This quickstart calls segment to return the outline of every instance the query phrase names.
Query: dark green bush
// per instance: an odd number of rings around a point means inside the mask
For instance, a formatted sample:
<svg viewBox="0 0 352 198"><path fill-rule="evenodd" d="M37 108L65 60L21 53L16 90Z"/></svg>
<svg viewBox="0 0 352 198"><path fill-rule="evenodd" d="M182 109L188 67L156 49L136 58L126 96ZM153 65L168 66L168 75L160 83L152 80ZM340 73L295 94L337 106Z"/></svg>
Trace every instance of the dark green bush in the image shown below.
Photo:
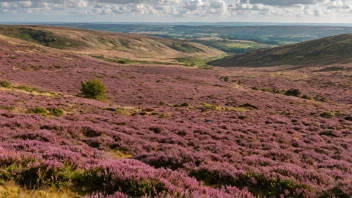
<svg viewBox="0 0 352 198"><path fill-rule="evenodd" d="M335 135L332 130L327 130L325 131L324 131L320 133L319 134L319 135L324 136L335 137L339 137Z"/></svg>
<svg viewBox="0 0 352 198"><path fill-rule="evenodd" d="M8 88L12 87L12 86L11 82L5 80L1 80L3 81L0 81L0 87L3 87Z"/></svg>
<svg viewBox="0 0 352 198"><path fill-rule="evenodd" d="M83 81L81 84L81 95L86 98L102 100L106 98L106 90L104 84L100 81L96 79L92 79L94 80Z"/></svg>
<svg viewBox="0 0 352 198"><path fill-rule="evenodd" d="M308 100L312 100L313 98L307 95L303 95L302 98Z"/></svg>
<svg viewBox="0 0 352 198"><path fill-rule="evenodd" d="M285 93L286 96L293 96L298 97L302 94L300 90L298 89L290 89L289 91L288 89Z"/></svg>
<svg viewBox="0 0 352 198"><path fill-rule="evenodd" d="M55 116L59 117L63 115L64 115L64 111L62 109L58 108L50 108L46 109L48 110L50 114Z"/></svg>
<svg viewBox="0 0 352 198"><path fill-rule="evenodd" d="M320 114L321 117L326 118L331 118L335 116L336 115L332 112L331 112L327 111L329 112L324 112Z"/></svg>
<svg viewBox="0 0 352 198"><path fill-rule="evenodd" d="M27 110L27 113L36 114L43 115L47 115L48 113L48 111L44 108L40 107L37 107Z"/></svg>

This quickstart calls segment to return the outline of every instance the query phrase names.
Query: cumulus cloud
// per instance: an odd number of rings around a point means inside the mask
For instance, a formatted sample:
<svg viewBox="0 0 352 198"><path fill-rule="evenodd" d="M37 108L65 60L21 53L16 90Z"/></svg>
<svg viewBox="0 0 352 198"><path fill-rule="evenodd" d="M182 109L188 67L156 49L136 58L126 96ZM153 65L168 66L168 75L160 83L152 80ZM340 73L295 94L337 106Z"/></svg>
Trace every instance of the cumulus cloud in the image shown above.
<svg viewBox="0 0 352 198"><path fill-rule="evenodd" d="M0 0L0 11L21 12L39 12L48 13L50 10L68 14L73 13L85 15L152 15L159 16L190 17L195 16L208 17L221 16L230 18L236 16L284 16L293 17L316 16L326 16L352 12L352 0Z"/></svg>

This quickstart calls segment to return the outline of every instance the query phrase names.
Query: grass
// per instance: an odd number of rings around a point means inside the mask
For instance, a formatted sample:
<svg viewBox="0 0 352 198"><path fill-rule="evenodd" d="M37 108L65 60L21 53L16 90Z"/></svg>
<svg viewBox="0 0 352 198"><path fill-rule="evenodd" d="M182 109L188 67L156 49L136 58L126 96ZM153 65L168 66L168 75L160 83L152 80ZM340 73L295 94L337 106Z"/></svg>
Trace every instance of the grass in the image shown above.
<svg viewBox="0 0 352 198"><path fill-rule="evenodd" d="M245 112L249 110L258 110L258 107L255 106L248 103L241 105L237 107L231 107L218 105L206 103L202 103L201 105L196 107L196 108L201 110L202 112L213 111L229 111L242 112L240 113Z"/></svg>
<svg viewBox="0 0 352 198"><path fill-rule="evenodd" d="M134 60L125 58L121 58L115 57L117 58L109 58L105 57L102 55L89 55L93 58L99 59L107 62L111 62L121 64L149 64L166 65L174 65L177 63L164 62L152 61Z"/></svg>
<svg viewBox="0 0 352 198"><path fill-rule="evenodd" d="M226 39L222 40L193 40L193 42L195 42L209 46L220 50L229 53L244 53L263 48L271 48L276 46L274 45L262 44L250 41L245 41L231 40Z"/></svg>
<svg viewBox="0 0 352 198"><path fill-rule="evenodd" d="M29 114L36 114L44 116L53 116L60 117L64 115L65 113L63 109L57 108L45 108L37 106L38 107L30 108L32 109L27 109L26 113Z"/></svg>
<svg viewBox="0 0 352 198"><path fill-rule="evenodd" d="M217 57L207 58L193 57L189 57L175 58L175 60L185 66L192 67L196 67L204 69L211 69L212 67L207 64L208 62L225 57L223 56L219 56Z"/></svg>
<svg viewBox="0 0 352 198"><path fill-rule="evenodd" d="M189 44L177 41L175 41L168 45L168 46L173 49L180 52L189 53L202 52L204 51L200 49Z"/></svg>
<svg viewBox="0 0 352 198"><path fill-rule="evenodd" d="M202 67L207 66L207 61L204 59L203 59L196 57L186 57L184 58L176 58L175 60L180 63L181 63L185 66L198 67Z"/></svg>
<svg viewBox="0 0 352 198"><path fill-rule="evenodd" d="M32 42L45 46L54 48L63 49L73 47L78 47L85 46L87 45L83 42L72 39L61 37L49 31L39 30L30 28L20 27L0 27L0 34L2 34L6 36L15 38L27 41Z"/></svg>
<svg viewBox="0 0 352 198"><path fill-rule="evenodd" d="M8 81L4 80L0 81L0 87L11 88L12 87L12 83Z"/></svg>
<svg viewBox="0 0 352 198"><path fill-rule="evenodd" d="M331 118L335 117L335 113L327 111L328 112L324 112L320 114L320 117L327 118Z"/></svg>
<svg viewBox="0 0 352 198"><path fill-rule="evenodd" d="M110 151L109 154L113 157L111 158L118 159L129 159L133 158L133 155L124 153L124 152L116 150L112 150L114 151Z"/></svg>
<svg viewBox="0 0 352 198"><path fill-rule="evenodd" d="M84 169L80 169L69 164L64 164L59 166L51 167L33 159L27 159L29 160L17 161L6 161L5 164L0 164L1 171L0 174L1 181L5 181L0 185L4 190L0 192L0 193L4 192L6 198L13 194L16 196L21 189L31 189L28 192L36 193L34 197L43 197L39 193L55 192L55 194L48 194L53 197L62 193L60 192L73 192L68 197L80 197L97 192L112 193L119 189L132 197L140 197L145 196L150 197L154 197L156 193L159 193L165 190L164 184L158 180L153 180L133 178L121 178L115 177L113 172L106 171L103 167L95 167ZM6 183L12 183L16 180L16 184L9 187ZM44 191L40 192L36 189L44 189ZM42 164L39 166L33 166L33 164Z"/></svg>
<svg viewBox="0 0 352 198"><path fill-rule="evenodd" d="M49 189L51 188L46 189L36 190L28 190L21 187L17 185L13 182L8 182L0 181L0 198L39 198L37 197L44 198L66 198L79 197L77 194L69 191L59 191L55 189Z"/></svg>
<svg viewBox="0 0 352 198"><path fill-rule="evenodd" d="M11 83L11 82L5 80L1 80L3 81L0 81L0 88L2 88L5 90L19 91L29 93L35 95L52 96L58 96L61 94L45 91L35 87L31 87L26 85L20 85L16 86Z"/></svg>

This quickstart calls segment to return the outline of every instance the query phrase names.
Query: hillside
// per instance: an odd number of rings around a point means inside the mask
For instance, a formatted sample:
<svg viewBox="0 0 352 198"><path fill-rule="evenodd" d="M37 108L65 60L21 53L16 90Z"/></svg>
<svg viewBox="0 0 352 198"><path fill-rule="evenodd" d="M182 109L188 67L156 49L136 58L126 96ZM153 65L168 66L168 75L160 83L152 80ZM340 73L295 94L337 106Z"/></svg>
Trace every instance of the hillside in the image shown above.
<svg viewBox="0 0 352 198"><path fill-rule="evenodd" d="M268 49L262 49L241 55L235 55L211 62L209 63L212 65L225 67L238 66L248 66L261 67L266 66L289 65L303 66L314 65L328 65L336 63L340 63L340 64L352 62L352 34L344 34L311 41Z"/></svg>
<svg viewBox="0 0 352 198"><path fill-rule="evenodd" d="M104 57L112 60L117 59L121 59L133 61L166 62L172 62L176 63L175 58L188 57L190 56L195 57L209 58L219 56L225 53L218 50L199 44L180 40L163 38L147 36L135 34L126 34L87 30L63 27L45 26L8 26L2 25L0 28L0 34L10 37L53 48L70 52L88 55L95 57Z"/></svg>
<svg viewBox="0 0 352 198"><path fill-rule="evenodd" d="M257 68L246 68L240 67L203 69L180 66L119 64L101 61L85 54L86 46L73 50L52 48L14 38L0 35L0 197L37 197L118 198L136 197L215 198L316 197L350 197L352 193L352 87L352 64L346 64L336 69L323 66L298 68L290 66ZM103 101L80 97L81 81L96 79L105 85L107 98Z"/></svg>

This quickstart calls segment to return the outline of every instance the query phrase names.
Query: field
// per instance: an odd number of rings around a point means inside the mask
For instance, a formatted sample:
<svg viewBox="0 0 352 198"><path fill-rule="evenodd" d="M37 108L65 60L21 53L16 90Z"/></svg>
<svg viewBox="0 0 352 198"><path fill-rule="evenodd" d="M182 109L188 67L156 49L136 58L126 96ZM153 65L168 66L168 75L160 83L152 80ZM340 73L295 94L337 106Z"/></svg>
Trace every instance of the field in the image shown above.
<svg viewBox="0 0 352 198"><path fill-rule="evenodd" d="M112 32L131 33L131 32L139 34L149 35L168 38L179 39L196 42L210 46L228 53L243 53L261 48L269 48L275 46L279 46L307 41L336 35L352 33L352 27L346 26L335 26L291 24L274 24L228 23L199 23L201 24L188 23L162 24L164 23L136 24L120 24L78 23L66 23L62 24L54 24L69 27L74 27L86 29L100 30ZM208 38L218 38L225 41L223 42L210 41L205 42ZM247 48L248 45L242 45L241 41L250 41L255 42Z"/></svg>
<svg viewBox="0 0 352 198"><path fill-rule="evenodd" d="M18 197L25 192L34 197L40 194L44 197L144 197L216 197L220 198L247 197L349 197L352 193L352 92L352 67L350 63L336 65L308 67L278 66L259 68L236 67L232 68L202 68L156 64L133 65L93 58L90 54L52 48L12 38L0 36L0 63L1 67L0 90L0 197ZM102 101L80 97L81 82L96 78L106 86L107 98ZM180 61L200 61L197 59L185 59Z"/></svg>
<svg viewBox="0 0 352 198"><path fill-rule="evenodd" d="M200 43L212 47L218 49L227 53L234 54L239 54L248 52L259 49L276 47L279 45L275 45L263 44L252 41L245 40L241 40L221 39L208 39L201 38L192 40L190 41Z"/></svg>

